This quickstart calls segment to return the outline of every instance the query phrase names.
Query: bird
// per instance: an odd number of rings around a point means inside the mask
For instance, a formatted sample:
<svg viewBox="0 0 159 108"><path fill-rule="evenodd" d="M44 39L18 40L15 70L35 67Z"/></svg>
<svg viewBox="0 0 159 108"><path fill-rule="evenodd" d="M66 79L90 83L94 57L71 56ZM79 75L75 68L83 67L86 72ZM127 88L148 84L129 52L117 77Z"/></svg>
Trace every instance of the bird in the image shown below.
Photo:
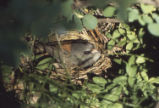
<svg viewBox="0 0 159 108"><path fill-rule="evenodd" d="M53 33L48 36L48 40L46 43L42 43L38 42L38 44L34 45L37 47L34 49L39 49L49 55L56 59L55 60L53 64L53 65L55 68L55 72L51 73L54 75L51 75L55 78L60 75L62 76L66 76L66 72L63 72L67 70L74 79L85 78L87 77L86 73L93 72L99 74L103 71L101 70L105 70L110 67L111 67L111 60L104 54L102 50L104 49L106 40L105 41L105 37L102 36L104 35L100 35L99 32L97 34L97 30L93 31L88 31L84 30L80 32L78 31L70 31L64 32L60 34L56 33Z"/></svg>
<svg viewBox="0 0 159 108"><path fill-rule="evenodd" d="M67 67L77 67L77 66L83 69L86 68L90 67L91 66L99 59L101 55L100 51L99 51L96 49L95 49L94 45L90 43L85 41L81 42L77 42L73 41L73 42L62 44L61 45L62 48L57 47L59 46L54 46L56 45L49 47L51 46L45 46L46 52L50 55L52 55L55 59L56 57L57 62L61 62L65 63Z"/></svg>

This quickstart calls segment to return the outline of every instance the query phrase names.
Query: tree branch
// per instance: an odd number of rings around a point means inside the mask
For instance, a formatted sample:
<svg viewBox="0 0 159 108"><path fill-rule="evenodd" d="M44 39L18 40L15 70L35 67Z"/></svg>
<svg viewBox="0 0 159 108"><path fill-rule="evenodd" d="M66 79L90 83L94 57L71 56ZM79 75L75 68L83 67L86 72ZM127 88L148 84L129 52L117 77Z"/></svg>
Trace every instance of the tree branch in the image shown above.
<svg viewBox="0 0 159 108"><path fill-rule="evenodd" d="M138 0L139 3L148 4L152 5L156 7L159 7L159 0Z"/></svg>

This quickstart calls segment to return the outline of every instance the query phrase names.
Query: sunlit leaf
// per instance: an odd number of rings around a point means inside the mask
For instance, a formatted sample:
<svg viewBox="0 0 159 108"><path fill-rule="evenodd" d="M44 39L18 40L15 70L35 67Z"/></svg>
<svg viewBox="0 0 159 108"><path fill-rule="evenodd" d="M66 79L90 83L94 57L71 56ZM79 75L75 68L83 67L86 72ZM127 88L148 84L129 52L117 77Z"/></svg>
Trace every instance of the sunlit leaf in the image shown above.
<svg viewBox="0 0 159 108"><path fill-rule="evenodd" d="M125 34L125 29L119 28L118 30L121 35Z"/></svg>
<svg viewBox="0 0 159 108"><path fill-rule="evenodd" d="M145 33L144 29L142 28L141 27L138 33L139 39L142 44L143 42L143 37Z"/></svg>
<svg viewBox="0 0 159 108"><path fill-rule="evenodd" d="M129 9L130 13L129 11L128 18L129 23L130 22L133 22L138 19L139 15L139 11L136 9Z"/></svg>
<svg viewBox="0 0 159 108"><path fill-rule="evenodd" d="M138 64L145 63L145 57L139 56L138 56L136 60L137 65Z"/></svg>
<svg viewBox="0 0 159 108"><path fill-rule="evenodd" d="M148 81L149 77L148 78L147 70L143 70L141 73L142 78L147 81Z"/></svg>
<svg viewBox="0 0 159 108"><path fill-rule="evenodd" d="M133 87L136 79L135 77L128 77L128 83L130 87Z"/></svg>
<svg viewBox="0 0 159 108"><path fill-rule="evenodd" d="M130 57L128 61L128 64L131 65L135 64L136 57L134 55Z"/></svg>
<svg viewBox="0 0 159 108"><path fill-rule="evenodd" d="M135 76L137 72L137 66L135 64L135 56L131 56L129 59L128 63L126 65L126 70L127 74L131 77L135 77Z"/></svg>
<svg viewBox="0 0 159 108"><path fill-rule="evenodd" d="M108 43L107 47L109 48L107 49L110 49L114 47L115 43L115 41L114 40L110 40Z"/></svg>
<svg viewBox="0 0 159 108"><path fill-rule="evenodd" d="M112 39L116 39L116 38L120 37L120 34L118 30L115 30L112 35L113 36Z"/></svg>
<svg viewBox="0 0 159 108"><path fill-rule="evenodd" d="M121 39L117 44L119 47L124 47L122 46L126 45L127 41L127 38L125 37Z"/></svg>
<svg viewBox="0 0 159 108"><path fill-rule="evenodd" d="M153 5L149 5L141 4L141 8L143 13L148 14L146 13L150 13L156 10L156 9Z"/></svg>
<svg viewBox="0 0 159 108"><path fill-rule="evenodd" d="M135 32L128 31L127 37L131 40L133 41L137 38Z"/></svg>
<svg viewBox="0 0 159 108"><path fill-rule="evenodd" d="M133 44L134 43L130 42L126 45L126 49L129 53L130 49L131 51L133 47Z"/></svg>
<svg viewBox="0 0 159 108"><path fill-rule="evenodd" d="M130 77L135 77L135 76L137 72L137 66L132 66L127 64L126 67L126 71Z"/></svg>
<svg viewBox="0 0 159 108"><path fill-rule="evenodd" d="M159 84L159 77L151 77L149 80L150 83L154 83Z"/></svg>
<svg viewBox="0 0 159 108"><path fill-rule="evenodd" d="M122 63L122 59L115 59L117 58L114 59L112 60L118 64L121 64Z"/></svg>

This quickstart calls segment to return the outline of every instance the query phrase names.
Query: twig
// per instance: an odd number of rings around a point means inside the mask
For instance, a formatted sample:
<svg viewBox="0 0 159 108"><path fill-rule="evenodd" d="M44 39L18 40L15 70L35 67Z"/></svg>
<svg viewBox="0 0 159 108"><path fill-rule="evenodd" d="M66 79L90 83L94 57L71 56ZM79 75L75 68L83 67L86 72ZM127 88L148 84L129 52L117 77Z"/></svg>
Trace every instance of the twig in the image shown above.
<svg viewBox="0 0 159 108"><path fill-rule="evenodd" d="M102 22L107 23L119 23L120 21L120 20L113 18L98 18L98 22L100 23L104 23Z"/></svg>
<svg viewBox="0 0 159 108"><path fill-rule="evenodd" d="M138 0L138 3L148 4L152 5L156 7L159 7L159 0Z"/></svg>
<svg viewBox="0 0 159 108"><path fill-rule="evenodd" d="M94 5L90 2L92 1L87 0L83 1L79 0L74 0L75 2L74 3L74 7L78 9L79 8L91 6L92 6ZM137 0L136 4L137 3L140 3L154 5L152 6L159 7L159 0ZM124 1L123 0L123 2L124 2Z"/></svg>

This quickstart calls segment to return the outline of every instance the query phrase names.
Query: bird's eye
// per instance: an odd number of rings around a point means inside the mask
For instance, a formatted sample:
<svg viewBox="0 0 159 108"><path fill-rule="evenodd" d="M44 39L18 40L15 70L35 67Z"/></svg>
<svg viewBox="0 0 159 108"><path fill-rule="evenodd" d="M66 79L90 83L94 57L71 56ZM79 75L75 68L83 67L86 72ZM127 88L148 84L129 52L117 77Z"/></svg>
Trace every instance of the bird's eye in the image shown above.
<svg viewBox="0 0 159 108"><path fill-rule="evenodd" d="M84 54L90 54L92 52L90 51L84 51Z"/></svg>

